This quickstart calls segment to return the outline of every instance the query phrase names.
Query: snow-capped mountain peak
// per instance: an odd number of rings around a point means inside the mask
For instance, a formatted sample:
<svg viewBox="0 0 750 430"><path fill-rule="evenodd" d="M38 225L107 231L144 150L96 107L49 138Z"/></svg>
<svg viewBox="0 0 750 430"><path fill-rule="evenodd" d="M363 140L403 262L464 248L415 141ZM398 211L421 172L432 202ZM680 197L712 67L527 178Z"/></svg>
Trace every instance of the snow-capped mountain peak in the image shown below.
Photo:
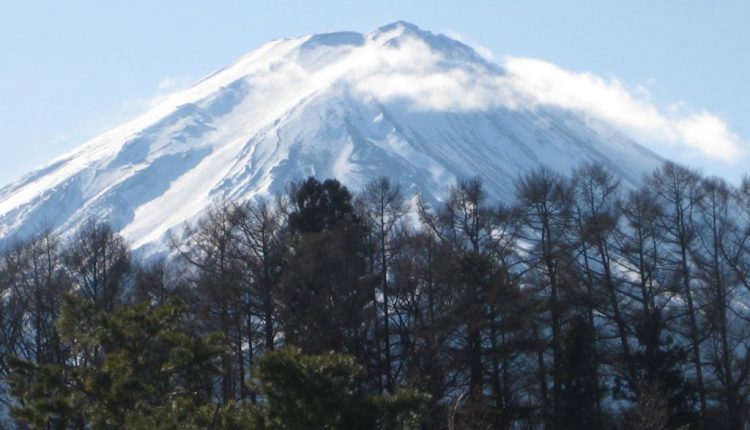
<svg viewBox="0 0 750 430"><path fill-rule="evenodd" d="M564 171L585 160L602 161L627 181L635 182L643 171L651 170L660 158L610 127L575 113L533 104L515 89L500 66L490 63L465 44L400 21L367 33L339 32L272 41L185 89L168 97L143 115L94 139L0 191L0 240L26 236L44 225L66 235L91 216L104 216L136 247L147 253L163 250L166 233L196 219L213 199L244 199L281 192L289 181L312 175L337 178L355 189L377 176L386 175L401 183L407 193L419 193L437 200L456 179L480 175L495 198L512 198L512 181L524 170L541 164Z"/></svg>

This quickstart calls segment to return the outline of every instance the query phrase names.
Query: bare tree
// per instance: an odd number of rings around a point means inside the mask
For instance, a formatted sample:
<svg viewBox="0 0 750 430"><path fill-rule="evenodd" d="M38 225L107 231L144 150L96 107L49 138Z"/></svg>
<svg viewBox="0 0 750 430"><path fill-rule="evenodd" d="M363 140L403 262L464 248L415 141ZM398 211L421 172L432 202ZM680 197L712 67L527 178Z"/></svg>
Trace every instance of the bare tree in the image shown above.
<svg viewBox="0 0 750 430"><path fill-rule="evenodd" d="M381 177L367 184L359 195L359 206L369 225L374 238L377 257L376 264L379 280L379 292L382 297L382 308L384 355L383 367L387 390L393 393L395 386L392 365L391 330L391 298L389 281L390 275L390 266L395 250L396 238L402 227L408 208L405 203L399 186L391 184L389 178ZM379 332L379 315L376 319L376 342L379 342L378 330ZM378 306L378 293L374 294L374 304Z"/></svg>
<svg viewBox="0 0 750 430"><path fill-rule="evenodd" d="M599 292L591 286L592 282L603 287L603 294L605 306L599 307L599 313L614 324L621 349L620 364L626 368L628 377L634 381L636 377L635 370L632 365L627 316L627 296L620 291L620 280L616 273L616 245L615 240L620 226L619 193L619 182L612 173L599 164L585 164L574 170L573 177L576 211L580 234L579 240L583 250L582 254L588 289L588 302L597 305ZM596 331L596 325L589 314L589 323Z"/></svg>
<svg viewBox="0 0 750 430"><path fill-rule="evenodd" d="M232 256L240 273L237 279L241 289L241 303L247 342L247 369L251 373L259 350L273 350L276 345L276 340L279 329L276 304L279 285L286 253L286 248L281 208L264 199L258 199L233 205L231 214L234 233ZM251 393L251 397L255 402L255 395ZM262 336L255 336L256 330ZM256 325L260 325L260 329L256 329Z"/></svg>
<svg viewBox="0 0 750 430"><path fill-rule="evenodd" d="M561 330L563 309L561 301L561 294L564 270L569 263L570 242L569 237L572 209L572 189L567 179L546 168L540 168L521 177L517 183L517 193L519 213L526 232L521 239L531 245L527 257L527 265L540 273L539 279L547 296L547 307L551 334L552 364L552 383L551 411L547 394L546 372L540 371L540 386L542 392L543 414L548 426L560 413L562 375L561 348ZM544 364L540 357L540 365Z"/></svg>
<svg viewBox="0 0 750 430"><path fill-rule="evenodd" d="M172 246L193 271L192 282L199 298L195 305L207 332L217 331L223 334L226 350L221 356L221 398L225 403L234 400L238 392L242 398L248 395L244 382L246 372L243 347L246 339L253 336L245 331L242 302L242 291L239 280L240 272L232 255L235 237L230 204L218 200L212 204L195 226L185 226L181 241L172 238ZM252 338L248 344L252 345Z"/></svg>
<svg viewBox="0 0 750 430"><path fill-rule="evenodd" d="M90 300L99 308L111 311L122 301L131 267L131 259L129 249L123 238L112 229L110 225L92 218L84 222L68 243L63 254L63 261L74 286L82 296Z"/></svg>
<svg viewBox="0 0 750 430"><path fill-rule="evenodd" d="M750 330L746 320L740 316L742 311L738 307L743 298L738 289L741 285L733 268L735 256L741 251L735 248L738 242L737 238L744 237L745 233L738 223L737 210L732 207L735 202L729 185L720 178L704 178L700 184L702 197L699 202L697 210L698 226L697 230L696 248L693 252L697 275L703 285L707 304L704 312L714 334L708 341L708 362L722 388L722 398L726 412L724 425L729 429L743 429L743 388L746 384L750 362L750 342L748 338Z"/></svg>
<svg viewBox="0 0 750 430"><path fill-rule="evenodd" d="M670 162L666 163L647 179L649 187L663 207L663 213L660 219L662 231L665 235L665 240L675 255L671 263L675 269L675 277L678 281L680 298L686 302L688 337L692 350L692 355L700 404L701 426L705 429L708 410L707 392L704 379L703 358L701 348L704 335L699 318L699 310L696 301L698 287L693 275L694 265L690 258L696 243L696 234L695 217L702 195L700 187L700 176L697 172Z"/></svg>

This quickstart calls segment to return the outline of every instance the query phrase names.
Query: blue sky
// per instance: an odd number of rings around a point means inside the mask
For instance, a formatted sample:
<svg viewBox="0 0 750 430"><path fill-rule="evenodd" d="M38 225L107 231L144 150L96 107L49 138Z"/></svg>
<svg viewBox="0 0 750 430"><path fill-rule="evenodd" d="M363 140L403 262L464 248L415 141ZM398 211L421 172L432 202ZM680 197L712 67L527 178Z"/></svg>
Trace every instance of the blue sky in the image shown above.
<svg viewBox="0 0 750 430"><path fill-rule="evenodd" d="M341 1L156 1L132 0L125 2L3 0L0 17L0 183L7 182L145 110L152 98L185 86L271 39L337 30L369 31L395 20L408 20L427 30L450 34L492 54L496 62L503 64L508 56L537 59L557 65L564 77L585 77L638 99L636 106L652 107L667 116L674 111L708 115L741 151L719 160L711 156L713 134L708 133L701 151L689 153L676 136L669 145L656 146L663 154L736 180L746 169L750 151L750 60L749 1L662 0L658 1L423 1L419 0Z"/></svg>

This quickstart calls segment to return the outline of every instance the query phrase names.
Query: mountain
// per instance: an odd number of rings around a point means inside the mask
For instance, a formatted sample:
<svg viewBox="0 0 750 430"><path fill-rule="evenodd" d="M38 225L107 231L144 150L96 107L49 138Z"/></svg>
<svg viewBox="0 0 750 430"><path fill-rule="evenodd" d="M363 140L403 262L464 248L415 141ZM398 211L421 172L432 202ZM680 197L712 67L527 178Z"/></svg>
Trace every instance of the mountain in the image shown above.
<svg viewBox="0 0 750 430"><path fill-rule="evenodd" d="M439 199L457 179L480 175L495 199L512 199L514 179L524 170L541 165L567 172L572 166L588 160L601 161L628 183L638 183L641 173L653 169L662 159L613 128L576 112L535 104L509 82L504 70L459 41L419 29L412 24L398 21L367 34L340 32L273 41L249 53L231 65L208 76L187 89L167 97L145 114L96 138L0 190L0 242L27 235L44 225L65 236L92 215L104 217L138 249L150 254L164 249L165 233L197 218L213 199L246 199L283 191L287 182L311 175L337 178L354 189L384 174L400 182L408 194L420 193L430 200Z"/></svg>

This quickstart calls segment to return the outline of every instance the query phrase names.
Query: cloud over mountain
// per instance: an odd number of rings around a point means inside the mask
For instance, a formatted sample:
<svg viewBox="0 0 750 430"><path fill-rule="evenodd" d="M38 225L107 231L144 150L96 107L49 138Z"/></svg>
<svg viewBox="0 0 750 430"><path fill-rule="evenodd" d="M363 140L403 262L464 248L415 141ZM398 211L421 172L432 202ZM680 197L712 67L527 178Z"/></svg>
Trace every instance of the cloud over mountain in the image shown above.
<svg viewBox="0 0 750 430"><path fill-rule="evenodd" d="M215 199L250 199L283 191L289 182L309 175L338 178L354 189L383 174L402 184L407 194L417 194L436 201L458 180L480 175L494 199L513 199L515 178L529 169L543 165L563 172L586 160L604 163L626 183L635 184L663 160L623 131L641 130L677 141L693 126L690 136L715 133L710 117L668 117L610 81L587 75L581 76L535 60L510 59L504 66L494 64L460 41L426 31L408 23L398 22L365 34L346 32L322 34L270 42L185 89L166 96L143 115L92 140L0 191L0 241L30 234L43 225L66 236L92 215L106 219L137 248L148 254L164 252L169 232L179 232L185 223L194 222ZM608 110L596 104L602 97L616 107ZM640 107L647 111L639 117L635 115Z"/></svg>

